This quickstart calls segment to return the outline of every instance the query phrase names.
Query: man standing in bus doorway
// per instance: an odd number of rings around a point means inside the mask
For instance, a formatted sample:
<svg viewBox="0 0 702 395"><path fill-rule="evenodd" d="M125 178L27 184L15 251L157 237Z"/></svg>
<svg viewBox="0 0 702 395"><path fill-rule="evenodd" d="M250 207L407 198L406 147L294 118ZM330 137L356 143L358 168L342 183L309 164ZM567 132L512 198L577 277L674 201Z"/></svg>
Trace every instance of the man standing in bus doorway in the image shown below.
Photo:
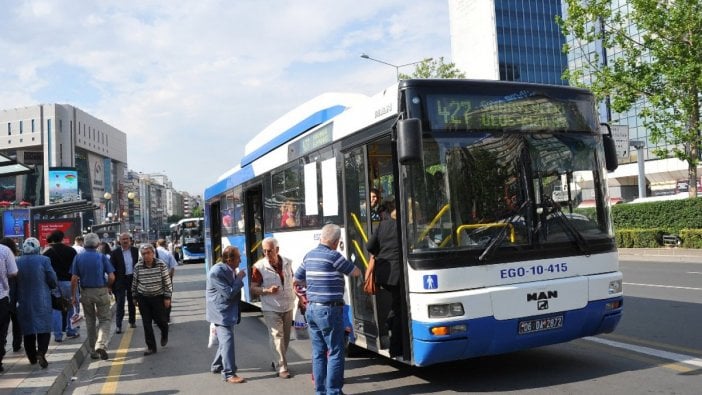
<svg viewBox="0 0 702 395"><path fill-rule="evenodd" d="M295 284L306 285L308 302L306 313L312 345L313 374L315 383L315 393L320 394L341 394L344 374L344 336L345 336L343 315L344 307L344 275L358 276L362 273L354 264L346 259L337 250L341 236L340 226L333 224L327 224L322 228L318 247L308 252L295 274Z"/></svg>
<svg viewBox="0 0 702 395"><path fill-rule="evenodd" d="M128 320L130 328L136 328L136 310L132 293L133 271L135 265L138 261L139 253L137 248L132 245L132 236L128 233L122 233L119 237L119 244L121 245L110 252L110 260L115 269L115 282L113 292L115 296L116 308L116 334L122 333L122 323L124 316L125 295L128 306Z"/></svg>
<svg viewBox="0 0 702 395"><path fill-rule="evenodd" d="M269 331L269 337L273 358L272 366L277 371L280 378L287 379L292 377L287 368L286 352L289 346L291 329L293 318L294 301L292 261L279 255L278 241L274 238L270 237L263 240L261 244L265 258L255 263L252 270L251 289L254 294L261 296L262 312Z"/></svg>
<svg viewBox="0 0 702 395"><path fill-rule="evenodd" d="M245 379L236 375L237 369L235 357L234 328L240 321L241 316L239 307L241 296L241 290L244 284L243 279L246 275L245 270L237 270L242 258L237 247L227 246L222 253L222 262L217 263L210 269L207 280L206 293L206 321L215 324L216 332L219 345L214 359L211 365L211 372L216 373L221 373L225 382L233 384L244 383Z"/></svg>

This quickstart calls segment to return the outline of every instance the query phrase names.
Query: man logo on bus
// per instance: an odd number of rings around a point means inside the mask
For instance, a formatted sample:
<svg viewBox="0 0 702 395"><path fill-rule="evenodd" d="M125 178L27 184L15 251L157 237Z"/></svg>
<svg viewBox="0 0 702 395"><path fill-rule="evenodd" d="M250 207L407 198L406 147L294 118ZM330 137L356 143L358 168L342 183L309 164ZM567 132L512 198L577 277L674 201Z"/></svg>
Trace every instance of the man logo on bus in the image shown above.
<svg viewBox="0 0 702 395"><path fill-rule="evenodd" d="M542 301L538 301L537 308L539 310L546 310L549 308L548 305L548 301L546 300L540 300Z"/></svg>
<svg viewBox="0 0 702 395"><path fill-rule="evenodd" d="M537 292L527 294L527 302L533 301L548 300L546 299L558 298L558 291L553 290L555 291L540 292L536 293Z"/></svg>

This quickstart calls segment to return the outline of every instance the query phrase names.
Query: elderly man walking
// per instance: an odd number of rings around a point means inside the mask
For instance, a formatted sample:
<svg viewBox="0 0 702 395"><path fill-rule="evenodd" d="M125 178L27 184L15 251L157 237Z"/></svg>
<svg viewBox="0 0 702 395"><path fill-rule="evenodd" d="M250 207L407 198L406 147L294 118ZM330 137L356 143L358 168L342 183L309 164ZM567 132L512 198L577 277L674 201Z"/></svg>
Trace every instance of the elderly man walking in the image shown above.
<svg viewBox="0 0 702 395"><path fill-rule="evenodd" d="M288 368L286 357L286 352L289 346L295 297L293 289L293 282L292 261L280 255L278 241L270 236L262 241L262 246L265 257L254 264L252 271L251 284L251 290L256 295L260 295L263 315L269 331L269 338L273 356L273 368L277 369L279 378L287 379L291 377Z"/></svg>
<svg viewBox="0 0 702 395"><path fill-rule="evenodd" d="M344 370L344 331L343 316L345 275L358 277L362 271L336 251L340 241L341 231L339 225L327 224L322 228L319 245L305 256L301 265L295 273L295 284L306 284L308 303L306 312L312 349L313 372L316 394L342 394Z"/></svg>
<svg viewBox="0 0 702 395"><path fill-rule="evenodd" d="M84 236L84 244L85 252L77 254L73 261L71 276L72 305L77 303L77 291L80 284L80 301L82 305L86 321L88 336L88 342L91 358L96 359L100 358L104 360L108 359L106 348L111 323L110 302L110 292L115 279L114 268L107 257L96 250L100 242L98 235L94 233L89 233Z"/></svg>

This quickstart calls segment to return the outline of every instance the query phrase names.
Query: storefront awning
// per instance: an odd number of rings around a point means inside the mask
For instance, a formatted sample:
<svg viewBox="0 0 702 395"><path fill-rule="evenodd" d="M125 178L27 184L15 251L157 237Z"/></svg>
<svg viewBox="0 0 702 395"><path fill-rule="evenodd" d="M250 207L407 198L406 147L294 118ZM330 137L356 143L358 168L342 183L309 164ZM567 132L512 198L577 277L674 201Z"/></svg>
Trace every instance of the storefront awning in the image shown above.
<svg viewBox="0 0 702 395"><path fill-rule="evenodd" d="M25 174L30 173L34 170L33 169L23 164L16 163L18 162L6 156L0 154L0 177L12 176Z"/></svg>
<svg viewBox="0 0 702 395"><path fill-rule="evenodd" d="M49 205L30 207L30 218L37 214L51 218L59 217L70 214L98 210L100 206L90 201L84 200L79 200L81 201L68 202Z"/></svg>

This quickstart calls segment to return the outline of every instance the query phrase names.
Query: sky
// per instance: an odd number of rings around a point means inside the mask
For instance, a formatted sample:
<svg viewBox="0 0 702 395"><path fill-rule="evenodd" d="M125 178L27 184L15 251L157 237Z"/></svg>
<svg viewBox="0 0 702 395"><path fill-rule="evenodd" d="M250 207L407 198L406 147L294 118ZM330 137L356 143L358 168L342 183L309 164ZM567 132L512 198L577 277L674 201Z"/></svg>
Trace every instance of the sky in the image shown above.
<svg viewBox="0 0 702 395"><path fill-rule="evenodd" d="M73 105L126 133L129 169L146 173L166 173L176 189L200 196L218 177L239 163L246 143L276 119L301 104L325 92L349 92L373 95L395 82L396 68L359 57L363 54L398 66L431 57L451 63L448 0L200 0L184 1L162 0L0 0L0 109L54 103ZM414 66L406 66L399 71L411 74Z"/></svg>

